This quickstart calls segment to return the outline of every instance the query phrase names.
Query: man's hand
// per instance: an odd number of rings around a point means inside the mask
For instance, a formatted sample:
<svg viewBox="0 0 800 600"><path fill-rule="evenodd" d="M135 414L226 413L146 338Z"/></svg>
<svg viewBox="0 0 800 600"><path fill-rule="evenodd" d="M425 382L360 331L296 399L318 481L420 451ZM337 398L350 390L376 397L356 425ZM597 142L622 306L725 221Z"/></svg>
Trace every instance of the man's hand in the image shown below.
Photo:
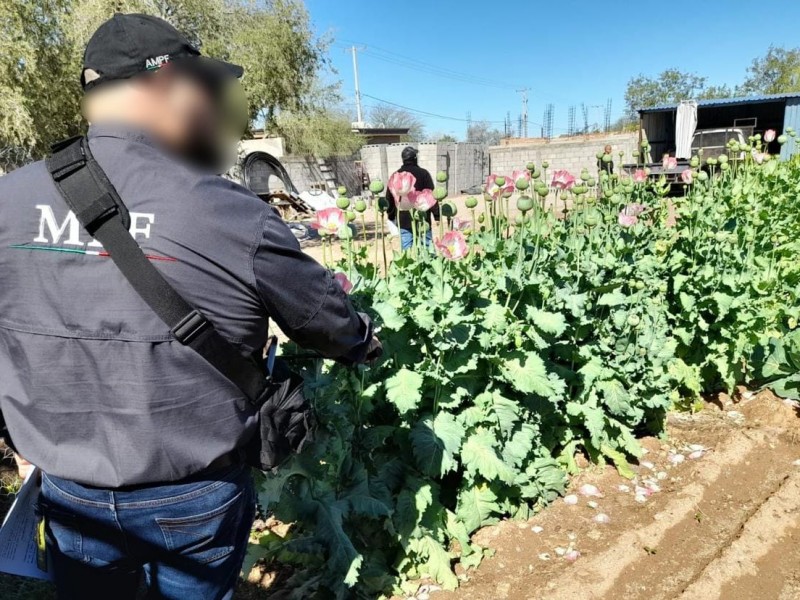
<svg viewBox="0 0 800 600"><path fill-rule="evenodd" d="M17 465L18 471L18 476L23 480L27 479L30 472L34 467L33 465L21 456L15 453L14 456Z"/></svg>
<svg viewBox="0 0 800 600"><path fill-rule="evenodd" d="M364 363L371 365L375 363L383 354L382 344L377 336L373 336L368 348L367 352Z"/></svg>

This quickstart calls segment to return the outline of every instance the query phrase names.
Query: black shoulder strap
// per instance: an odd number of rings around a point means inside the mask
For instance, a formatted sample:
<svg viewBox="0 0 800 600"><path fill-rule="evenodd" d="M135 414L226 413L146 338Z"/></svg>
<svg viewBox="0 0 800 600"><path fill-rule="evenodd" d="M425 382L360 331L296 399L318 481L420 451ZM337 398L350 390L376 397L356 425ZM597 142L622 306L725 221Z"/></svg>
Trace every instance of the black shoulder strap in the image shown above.
<svg viewBox="0 0 800 600"><path fill-rule="evenodd" d="M191 348L240 389L249 400L256 403L267 386L266 373L252 360L244 356L216 330L208 319L188 303L164 278L146 256L129 232L127 211L113 186L91 154L86 138L78 137L54 146L54 152L46 161L47 168L62 196L85 230L102 244L104 249L137 293L169 328L177 341Z"/></svg>

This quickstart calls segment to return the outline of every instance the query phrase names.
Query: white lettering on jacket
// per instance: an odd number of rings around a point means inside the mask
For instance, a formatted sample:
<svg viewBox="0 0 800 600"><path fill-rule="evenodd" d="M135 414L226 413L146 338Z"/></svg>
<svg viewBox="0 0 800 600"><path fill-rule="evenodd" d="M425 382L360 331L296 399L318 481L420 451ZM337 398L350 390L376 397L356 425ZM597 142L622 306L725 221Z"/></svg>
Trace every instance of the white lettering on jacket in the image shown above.
<svg viewBox="0 0 800 600"><path fill-rule="evenodd" d="M47 205L35 205L40 214L38 235L33 241L39 243L48 243L57 244L61 243L66 246L78 246L103 247L95 239L87 244L80 240L81 226L75 215L72 211L68 212L63 222L59 223L51 206ZM151 227L155 222L155 214L130 212L131 225L129 230L131 235L134 239L149 239L151 235Z"/></svg>

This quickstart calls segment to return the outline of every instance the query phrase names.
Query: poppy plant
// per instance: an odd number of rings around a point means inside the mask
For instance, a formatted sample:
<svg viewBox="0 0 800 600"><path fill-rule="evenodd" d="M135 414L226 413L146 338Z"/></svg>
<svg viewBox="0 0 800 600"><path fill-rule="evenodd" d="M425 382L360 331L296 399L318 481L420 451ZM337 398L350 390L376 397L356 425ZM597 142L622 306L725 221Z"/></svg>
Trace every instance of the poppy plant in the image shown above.
<svg viewBox="0 0 800 600"><path fill-rule="evenodd" d="M409 194L413 191L416 183L416 178L413 174L406 172L396 172L391 175L388 184L388 189L395 199L398 210L410 210L414 208L412 203L408 199Z"/></svg>
<svg viewBox="0 0 800 600"><path fill-rule="evenodd" d="M485 193L493 200L497 200L503 197L507 193L513 193L516 184L511 179L494 174L490 174L487 178L485 186Z"/></svg>
<svg viewBox="0 0 800 600"><path fill-rule="evenodd" d="M521 170L514 170L512 174L512 179L516 188L520 190L526 190L530 185L531 180L531 176L530 172L526 168Z"/></svg>
<svg viewBox="0 0 800 600"><path fill-rule="evenodd" d="M437 240L435 244L437 248L443 256L449 260L457 261L467 256L469 249L466 239L463 233L459 231L451 231L444 234L441 240Z"/></svg>
<svg viewBox="0 0 800 600"><path fill-rule="evenodd" d="M766 143L771 143L776 139L777 135L776 131L773 129L768 129L764 134L763 138Z"/></svg>
<svg viewBox="0 0 800 600"><path fill-rule="evenodd" d="M677 168L678 164L677 158L669 156L665 156L663 162L663 170L673 170Z"/></svg>
<svg viewBox="0 0 800 600"><path fill-rule="evenodd" d="M408 201L412 208L421 212L425 212L432 208L436 204L436 200L431 190L424 190L418 191L412 190L408 195Z"/></svg>
<svg viewBox="0 0 800 600"><path fill-rule="evenodd" d="M643 169L639 169L634 172L633 179L634 183L643 183L647 181L647 172Z"/></svg>
<svg viewBox="0 0 800 600"><path fill-rule="evenodd" d="M693 173L690 168L685 170L681 172L681 178L684 184L691 185L693 182Z"/></svg>
<svg viewBox="0 0 800 600"><path fill-rule="evenodd" d="M575 177L565 170L558 170L553 173L552 186L562 190L569 190L574 186L576 181Z"/></svg>
<svg viewBox="0 0 800 600"><path fill-rule="evenodd" d="M319 231L320 235L337 235L341 228L345 226L347 222L346 215L341 209L334 207L329 207L316 212L310 226Z"/></svg>

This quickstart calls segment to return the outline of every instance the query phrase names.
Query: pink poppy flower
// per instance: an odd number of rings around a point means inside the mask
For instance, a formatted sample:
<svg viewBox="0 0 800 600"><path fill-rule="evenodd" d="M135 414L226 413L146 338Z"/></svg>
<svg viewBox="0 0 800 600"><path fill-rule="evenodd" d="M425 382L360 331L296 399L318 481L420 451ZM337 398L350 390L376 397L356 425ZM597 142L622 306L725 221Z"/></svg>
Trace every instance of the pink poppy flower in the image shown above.
<svg viewBox="0 0 800 600"><path fill-rule="evenodd" d="M337 235L340 229L346 225L347 221L345 213L340 209L336 207L329 207L316 212L314 218L310 224L311 227L319 231L320 235Z"/></svg>
<svg viewBox="0 0 800 600"><path fill-rule="evenodd" d="M681 174L681 178L684 184L691 185L693 182L693 172L689 169L685 169Z"/></svg>
<svg viewBox="0 0 800 600"><path fill-rule="evenodd" d="M628 227L634 226L638 221L638 217L635 215L629 215L624 213L626 212L622 211L619 214L618 221L621 226Z"/></svg>
<svg viewBox="0 0 800 600"><path fill-rule="evenodd" d="M451 231L444 234L441 240L437 240L435 244L437 248L446 259L453 260L459 260L467 256L469 249L464 234L459 231Z"/></svg>
<svg viewBox="0 0 800 600"><path fill-rule="evenodd" d="M499 176L495 174L491 174L487 178L485 185L485 193L493 200L497 200L507 194L512 194L515 188L515 183L511 178ZM502 185L498 184L498 179L502 179Z"/></svg>
<svg viewBox="0 0 800 600"><path fill-rule="evenodd" d="M431 190L425 190L417 191L413 190L407 196L408 200L411 204L413 209L423 212L427 211L435 205L436 201Z"/></svg>
<svg viewBox="0 0 800 600"><path fill-rule="evenodd" d="M524 182L522 187L526 188L529 186L531 179L531 173L526 169L521 170L514 170L512 174L512 179L515 185L518 186L520 182ZM524 185L526 183L529 185Z"/></svg>
<svg viewBox="0 0 800 600"><path fill-rule="evenodd" d="M408 195L413 191L417 180L413 174L406 172L395 172L390 177L388 183L388 189L394 198L399 210L409 210L413 209L413 204L408 201Z"/></svg>
<svg viewBox="0 0 800 600"><path fill-rule="evenodd" d="M678 165L677 158L668 156L665 156L663 162L663 170L672 170L676 169Z"/></svg>
<svg viewBox="0 0 800 600"><path fill-rule="evenodd" d="M576 181L575 177L565 170L558 170L553 173L552 186L564 190L569 190L574 186Z"/></svg>
<svg viewBox="0 0 800 600"><path fill-rule="evenodd" d="M348 294L352 291L353 285L348 278L347 275L341 272L334 273L334 278L339 284L342 288L345 293Z"/></svg>
<svg viewBox="0 0 800 600"><path fill-rule="evenodd" d="M456 217L452 219L452 229L455 231L468 232L472 230L472 221L463 219Z"/></svg>
<svg viewBox="0 0 800 600"><path fill-rule="evenodd" d="M763 164L769 155L767 153L759 152L754 149L752 152L752 156L754 160L758 165Z"/></svg>
<svg viewBox="0 0 800 600"><path fill-rule="evenodd" d="M639 169L634 172L633 179L634 183L643 183L647 181L647 172L643 169Z"/></svg>
<svg viewBox="0 0 800 600"><path fill-rule="evenodd" d="M769 129L764 133L763 138L766 143L771 143L776 139L777 135L776 131L773 129Z"/></svg>

